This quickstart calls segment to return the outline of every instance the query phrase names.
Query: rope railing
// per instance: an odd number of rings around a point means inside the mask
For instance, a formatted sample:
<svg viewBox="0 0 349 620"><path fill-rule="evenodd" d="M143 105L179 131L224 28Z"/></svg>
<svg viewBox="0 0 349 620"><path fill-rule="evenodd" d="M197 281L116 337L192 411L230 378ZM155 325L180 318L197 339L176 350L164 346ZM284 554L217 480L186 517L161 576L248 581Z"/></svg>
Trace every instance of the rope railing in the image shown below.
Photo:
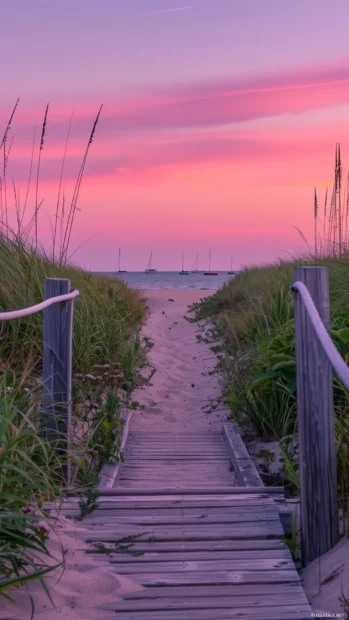
<svg viewBox="0 0 349 620"><path fill-rule="evenodd" d="M52 441L62 462L62 468L67 484L70 484L70 465L71 455L70 446L71 424L72 390L72 360L73 338L73 321L74 299L80 295L79 290L71 290L71 283L69 279L46 278L44 286L44 300L38 304L22 309L5 312L0 312L0 322L18 319L44 311L43 320L42 384L43 388L42 400L40 404L40 417L42 424L42 431L48 440Z"/></svg>
<svg viewBox="0 0 349 620"><path fill-rule="evenodd" d="M297 281L291 285L291 290L296 291L301 295L302 300L317 336L327 357L338 376L341 380L345 387L349 390L349 368L337 349L328 333L318 312L308 289L304 283Z"/></svg>
<svg viewBox="0 0 349 620"><path fill-rule="evenodd" d="M75 298L81 294L77 289L71 292L63 295L52 297L37 304L33 306L19 310L12 311L8 312L0 312L0 321L7 321L32 315L44 310L45 309L54 304L57 303L69 301Z"/></svg>

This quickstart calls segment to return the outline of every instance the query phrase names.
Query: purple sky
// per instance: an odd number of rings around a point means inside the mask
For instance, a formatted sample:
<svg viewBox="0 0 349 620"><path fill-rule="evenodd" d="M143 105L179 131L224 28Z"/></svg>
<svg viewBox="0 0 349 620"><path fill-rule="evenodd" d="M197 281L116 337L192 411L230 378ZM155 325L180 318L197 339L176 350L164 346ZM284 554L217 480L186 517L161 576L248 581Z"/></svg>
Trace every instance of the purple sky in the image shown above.
<svg viewBox="0 0 349 620"><path fill-rule="evenodd" d="M93 237L75 256L79 263L106 270L114 263L115 246L122 245L129 269L143 269L149 250L153 247L159 268L178 268L182 249L190 255L214 247L218 268L225 268L233 244L240 264L269 260L300 245L293 225L310 230L313 183L326 184L332 172L335 141L349 141L347 128L349 84L348 1L300 0L122 0L81 1L13 0L1 6L1 79L0 128L4 125L15 99L22 98L13 129L15 141L13 168L19 183L25 178L33 126L40 125L46 103L50 102L49 122L42 164L42 182L57 180L64 141L72 107L76 109L72 135L71 153L67 166L67 183L78 167L94 114L101 102L105 106L92 148L80 201L81 213L73 238L76 247ZM42 225L43 235L47 234L55 188L43 185L47 223ZM281 199L283 203L284 225L279 219ZM207 216L214 208L215 218L209 223ZM256 212L256 195L262 208ZM234 229L244 231L234 238ZM274 228L265 222L277 222ZM304 214L309 205L309 217Z"/></svg>

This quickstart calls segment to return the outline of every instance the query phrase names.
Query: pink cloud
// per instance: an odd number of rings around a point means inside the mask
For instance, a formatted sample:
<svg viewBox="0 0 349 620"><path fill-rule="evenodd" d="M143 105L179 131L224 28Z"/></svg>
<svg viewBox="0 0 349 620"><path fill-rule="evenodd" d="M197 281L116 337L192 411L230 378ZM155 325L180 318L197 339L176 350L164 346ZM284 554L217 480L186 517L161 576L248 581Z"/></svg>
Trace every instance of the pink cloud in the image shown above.
<svg viewBox="0 0 349 620"><path fill-rule="evenodd" d="M195 85L179 85L175 88L169 89L154 88L151 93L140 93L125 100L125 95L117 102L105 102L97 135L101 137L115 138L121 134L126 133L185 128L209 127L232 123L239 123L249 120L319 109L348 102L349 93L349 59L297 68L280 73L273 72L241 79L233 78L224 82L211 82ZM65 140L65 132L62 127L67 128L73 106L52 103L49 112L48 135L55 140ZM98 106L87 103L76 108L73 125L74 136L87 138ZM15 121L21 131L30 130L31 136L33 123L39 127L43 117L44 106L37 107L21 102ZM9 115L10 110L0 109L0 125L4 125ZM25 108L25 114L21 106Z"/></svg>

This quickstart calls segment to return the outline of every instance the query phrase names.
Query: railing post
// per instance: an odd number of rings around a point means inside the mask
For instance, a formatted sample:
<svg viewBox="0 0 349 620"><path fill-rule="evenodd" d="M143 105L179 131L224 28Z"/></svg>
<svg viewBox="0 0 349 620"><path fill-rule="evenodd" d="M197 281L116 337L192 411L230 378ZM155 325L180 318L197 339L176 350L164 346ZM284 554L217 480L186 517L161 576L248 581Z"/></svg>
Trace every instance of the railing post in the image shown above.
<svg viewBox="0 0 349 620"><path fill-rule="evenodd" d="M43 340L43 409L42 416L45 435L51 441L57 442L57 449L62 458L62 470L68 484L70 483L70 442L71 420L72 382L72 334L73 300L65 302L56 303L45 309L43 313L44 317ZM71 289L71 283L69 279L45 279L45 299L69 293Z"/></svg>
<svg viewBox="0 0 349 620"><path fill-rule="evenodd" d="M300 295L295 292L295 307L296 362L299 451L300 500L302 557L305 566L333 547L339 538L335 437L333 403L333 388L332 369L325 352L320 344L303 303ZM328 273L326 267L299 267L294 269L294 282L302 281L307 287L326 329L330 330L330 319Z"/></svg>

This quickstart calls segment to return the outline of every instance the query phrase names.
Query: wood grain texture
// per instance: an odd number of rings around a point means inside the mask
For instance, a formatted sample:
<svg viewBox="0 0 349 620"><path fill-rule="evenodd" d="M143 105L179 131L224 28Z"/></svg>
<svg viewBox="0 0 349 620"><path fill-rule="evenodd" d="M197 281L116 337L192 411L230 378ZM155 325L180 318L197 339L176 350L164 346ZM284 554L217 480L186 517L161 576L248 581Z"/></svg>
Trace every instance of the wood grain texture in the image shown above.
<svg viewBox="0 0 349 620"><path fill-rule="evenodd" d="M116 482L120 473L121 467L121 463L117 463L113 464L108 464L104 465L101 471L99 484L98 489L100 492L104 492L108 488L112 488ZM120 448L120 452L124 452L127 442L129 430L133 415L134 411L129 411L126 416Z"/></svg>
<svg viewBox="0 0 349 620"><path fill-rule="evenodd" d="M43 431L49 441L57 442L57 449L60 453L63 471L68 484L70 480L70 458L71 411L72 389L72 332L73 310L74 300L56 303L43 310L43 403L41 415L43 424ZM71 289L71 282L67 279L61 279L47 278L45 282L44 298L47 299L69 293Z"/></svg>
<svg viewBox="0 0 349 620"><path fill-rule="evenodd" d="M89 545L87 552L94 562L103 566L108 562L112 571L144 587L141 591L123 595L117 592L114 600L100 608L106 617L124 620L226 620L237 617L254 620L310 620L311 612L290 553L285 543L278 505L273 498L283 498L283 488L266 489L258 478L242 473L254 486L237 486L230 462L234 459L222 433L202 433L196 438L194 429L184 433L173 431L154 433L135 433L131 428L125 451L125 462L122 466L115 486L104 490L97 509L83 519L81 530L75 529L74 534L79 546ZM79 513L76 499L64 503L63 514L73 517ZM240 444L240 458L243 451Z"/></svg>
<svg viewBox="0 0 349 620"><path fill-rule="evenodd" d="M299 450L300 501L302 555L303 564L306 565L333 547L339 540L337 486L333 402L332 370L326 354L320 344L300 296L296 292L294 305L295 315L297 397ZM294 281L302 281L307 287L326 329L330 328L328 276L327 267L299 267L294 270Z"/></svg>

